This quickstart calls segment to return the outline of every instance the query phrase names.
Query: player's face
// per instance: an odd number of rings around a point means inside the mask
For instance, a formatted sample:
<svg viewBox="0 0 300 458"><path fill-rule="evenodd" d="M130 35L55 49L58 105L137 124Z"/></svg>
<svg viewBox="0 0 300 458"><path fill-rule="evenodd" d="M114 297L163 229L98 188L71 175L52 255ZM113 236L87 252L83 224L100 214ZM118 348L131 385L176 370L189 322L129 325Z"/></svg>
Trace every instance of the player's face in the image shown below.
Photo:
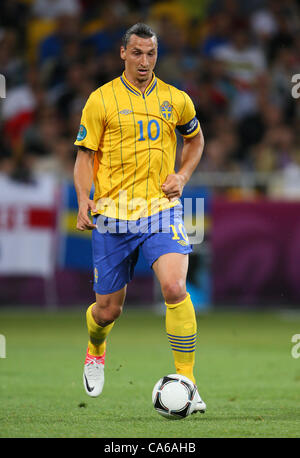
<svg viewBox="0 0 300 458"><path fill-rule="evenodd" d="M132 82L137 82L141 84L151 80L153 70L155 66L157 58L157 42L155 37L149 38L141 38L136 35L131 35L131 36L126 48L121 47L121 57L125 62L125 69L126 77L132 80Z"/></svg>

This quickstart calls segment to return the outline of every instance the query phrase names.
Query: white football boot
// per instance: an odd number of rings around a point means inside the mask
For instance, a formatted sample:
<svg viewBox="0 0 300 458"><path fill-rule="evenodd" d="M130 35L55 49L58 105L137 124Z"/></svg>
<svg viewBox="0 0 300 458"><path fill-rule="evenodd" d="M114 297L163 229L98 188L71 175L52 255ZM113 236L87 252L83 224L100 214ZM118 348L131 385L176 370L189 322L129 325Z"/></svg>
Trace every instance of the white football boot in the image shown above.
<svg viewBox="0 0 300 458"><path fill-rule="evenodd" d="M198 389L197 388L194 398L195 406L193 412L192 412L193 414L198 412L203 413L205 413L206 409L206 403L202 400L198 391Z"/></svg>
<svg viewBox="0 0 300 458"><path fill-rule="evenodd" d="M87 394L92 397L96 397L100 395L103 389L104 383L104 371L105 357L105 353L101 356L94 356L88 353L88 349L87 351L86 357L84 365L83 378L84 387Z"/></svg>

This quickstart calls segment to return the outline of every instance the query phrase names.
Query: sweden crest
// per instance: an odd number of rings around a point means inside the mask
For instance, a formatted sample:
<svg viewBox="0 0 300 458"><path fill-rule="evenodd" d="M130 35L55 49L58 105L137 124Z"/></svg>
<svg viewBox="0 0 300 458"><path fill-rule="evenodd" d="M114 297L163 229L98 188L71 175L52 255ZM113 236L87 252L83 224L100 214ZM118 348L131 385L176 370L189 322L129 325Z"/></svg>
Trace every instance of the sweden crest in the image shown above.
<svg viewBox="0 0 300 458"><path fill-rule="evenodd" d="M160 107L161 111L162 114L165 119L168 120L170 119L172 112L172 106L168 101L164 101Z"/></svg>

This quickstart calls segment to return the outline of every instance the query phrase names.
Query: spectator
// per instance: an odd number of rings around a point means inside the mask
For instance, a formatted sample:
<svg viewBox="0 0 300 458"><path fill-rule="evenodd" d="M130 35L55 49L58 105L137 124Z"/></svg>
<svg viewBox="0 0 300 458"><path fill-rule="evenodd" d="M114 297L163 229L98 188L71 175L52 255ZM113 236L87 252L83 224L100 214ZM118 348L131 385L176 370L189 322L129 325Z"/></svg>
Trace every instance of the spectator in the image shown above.
<svg viewBox="0 0 300 458"><path fill-rule="evenodd" d="M35 111L40 103L43 103L45 96L45 92L42 87L36 67L31 67L27 69L26 76L26 81L22 84L13 87L6 92L6 97L3 101L2 118L3 118L5 134L9 139L13 148L17 148L21 147L23 134L28 126L33 122Z"/></svg>
<svg viewBox="0 0 300 458"><path fill-rule="evenodd" d="M74 148L70 142L68 137L61 136L56 139L55 147L50 153L45 156L32 156L31 169L34 174L42 174L44 173L53 175L55 177L59 180L73 180L73 174L75 155Z"/></svg>
<svg viewBox="0 0 300 458"><path fill-rule="evenodd" d="M184 78L186 68L185 67L187 63L187 58L185 44L186 46L186 39L183 30L166 18L164 21L164 32L162 37L165 54L163 58L158 61L156 71L160 76L161 79L169 78L170 83L181 89Z"/></svg>
<svg viewBox="0 0 300 458"><path fill-rule="evenodd" d="M64 15L73 16L77 16L80 12L80 3L76 0L36 0L33 4L32 11L33 15L41 19L56 19Z"/></svg>
<svg viewBox="0 0 300 458"><path fill-rule="evenodd" d="M12 30L17 34L18 42L18 46L22 54L25 50L24 44L24 37L26 33L26 29L28 24L29 14L30 13L29 6L24 1L12 0L1 0L0 28L1 29L5 29L5 31Z"/></svg>
<svg viewBox="0 0 300 458"><path fill-rule="evenodd" d="M251 14L250 19L251 30L260 41L263 45L269 41L278 31L278 19L280 16L280 11L282 2L277 0L268 0L267 3L262 6Z"/></svg>
<svg viewBox="0 0 300 458"><path fill-rule="evenodd" d="M281 106L284 109L291 98L291 80L293 75L300 73L300 63L296 56L293 48L283 48L280 49L274 62L271 68L271 75L273 96L278 102Z"/></svg>
<svg viewBox="0 0 300 458"><path fill-rule="evenodd" d="M8 90L16 86L24 83L25 75L25 66L24 61L18 53L17 38L18 40L17 33L14 29L6 29L0 33L0 74L4 75L6 79L6 86Z"/></svg>
<svg viewBox="0 0 300 458"><path fill-rule="evenodd" d="M0 136L0 175L2 174L9 175L13 172L14 164L12 153L12 152L9 148L3 137L5 136L1 135ZM2 134L1 130L0 134Z"/></svg>
<svg viewBox="0 0 300 458"><path fill-rule="evenodd" d="M198 168L203 172L215 172L219 173L224 172L232 172L238 170L237 166L232 159L230 147L229 149L227 144L226 146L220 139L215 138L208 141L206 148L206 153L203 159L201 166Z"/></svg>
<svg viewBox="0 0 300 458"><path fill-rule="evenodd" d="M150 1L92 0L38 0L34 2L3 0L1 4L0 31L0 73L6 77L7 97L1 101L0 129L6 145L0 144L0 171L24 179L30 179L30 170L51 172L61 177L68 177L73 159L72 145L77 134L82 108L90 92L120 74L123 69L122 62L116 58L124 30L132 23L142 20L152 24L159 36L159 52L161 56L156 71L158 77L166 80L187 92L193 100L206 140L206 146L200 170L229 172L243 170L291 173L295 178L299 165L300 119L299 99L291 97L291 75L300 74L300 44L299 1L289 0L239 2L235 0L206 0L196 12L197 0ZM36 22L56 24L56 29L39 44L36 66L29 64L29 56L34 59L33 44L38 41L33 30L30 42L23 40L32 18Z"/></svg>
<svg viewBox="0 0 300 458"><path fill-rule="evenodd" d="M219 12L215 13L208 23L209 30L201 46L201 54L205 57L212 57L217 49L218 47L229 44L230 31L231 31L230 27L231 23L230 18L223 10Z"/></svg>
<svg viewBox="0 0 300 458"><path fill-rule="evenodd" d="M80 35L80 25L79 16L75 15L65 14L65 13L59 15L56 20L56 25L57 24L55 32L46 38L40 43L39 52L39 63L42 67L50 60L56 60L64 57L63 52L65 44L70 42L72 40L77 40Z"/></svg>
<svg viewBox="0 0 300 458"><path fill-rule="evenodd" d="M224 45L216 50L213 54L214 58L222 61L225 63L228 76L232 79L238 89L241 90L250 88L251 89L256 80L257 76L263 73L266 69L266 64L264 55L261 49L251 43L249 37L249 31L246 29L240 29L233 31L230 43Z"/></svg>
<svg viewBox="0 0 300 458"><path fill-rule="evenodd" d="M284 123L283 114L281 108L273 102L269 102L268 104L263 104L258 111L245 117L238 123L237 128L239 139L239 149L237 157L240 161L246 160L250 148L254 145L260 143L263 139L266 132L271 129L273 130L278 128Z"/></svg>
<svg viewBox="0 0 300 458"><path fill-rule="evenodd" d="M292 48L294 43L293 32L291 26L287 17L282 15L278 17L277 24L277 30L276 32L269 41L267 45L266 55L271 65L277 57L280 51L285 48Z"/></svg>
<svg viewBox="0 0 300 458"><path fill-rule="evenodd" d="M265 72L266 68L266 62L262 50L251 43L246 29L239 29L233 32L232 38L229 44L218 47L213 54L215 59L222 61L224 63L226 73L236 90L236 94L231 105L231 114L234 119L239 119L256 110L256 102L255 85L259 76Z"/></svg>
<svg viewBox="0 0 300 458"><path fill-rule="evenodd" d="M116 53L116 48L120 46L121 40L127 28L126 23L124 23L124 16L123 19L120 15L120 6L119 2L112 2L112 4L106 6L105 11L105 21L102 28L97 32L92 34L84 41L84 45L90 47L94 50L95 54L99 56L108 52Z"/></svg>
<svg viewBox="0 0 300 458"><path fill-rule="evenodd" d="M57 108L63 118L67 119L71 113L72 105L81 92L81 89L84 83L85 75L85 70L83 66L80 62L72 64L69 68L66 74L66 79L64 85L64 89L61 89L62 93L59 97L57 101Z"/></svg>
<svg viewBox="0 0 300 458"><path fill-rule="evenodd" d="M60 118L57 113L54 107L47 105L43 105L40 109L36 111L34 123L24 132L24 145L25 153L32 156L41 157L50 155L52 151L54 151L56 144L56 139L64 133L65 126L61 122Z"/></svg>

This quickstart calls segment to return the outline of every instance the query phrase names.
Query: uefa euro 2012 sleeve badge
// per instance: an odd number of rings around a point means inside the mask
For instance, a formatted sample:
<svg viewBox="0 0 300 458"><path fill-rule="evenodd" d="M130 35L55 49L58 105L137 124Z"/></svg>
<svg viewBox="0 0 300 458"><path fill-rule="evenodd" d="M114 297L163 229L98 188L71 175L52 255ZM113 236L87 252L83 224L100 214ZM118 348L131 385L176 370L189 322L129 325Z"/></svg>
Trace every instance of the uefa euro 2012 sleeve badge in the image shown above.
<svg viewBox="0 0 300 458"><path fill-rule="evenodd" d="M77 137L77 141L81 141L86 137L87 133L87 131L84 125L81 124L79 128L78 134Z"/></svg>
<svg viewBox="0 0 300 458"><path fill-rule="evenodd" d="M172 106L168 101L164 101L160 107L161 111L162 114L165 119L168 120L170 119L172 112Z"/></svg>
<svg viewBox="0 0 300 458"><path fill-rule="evenodd" d="M98 283L98 270L95 266L94 271L94 282L97 283Z"/></svg>

